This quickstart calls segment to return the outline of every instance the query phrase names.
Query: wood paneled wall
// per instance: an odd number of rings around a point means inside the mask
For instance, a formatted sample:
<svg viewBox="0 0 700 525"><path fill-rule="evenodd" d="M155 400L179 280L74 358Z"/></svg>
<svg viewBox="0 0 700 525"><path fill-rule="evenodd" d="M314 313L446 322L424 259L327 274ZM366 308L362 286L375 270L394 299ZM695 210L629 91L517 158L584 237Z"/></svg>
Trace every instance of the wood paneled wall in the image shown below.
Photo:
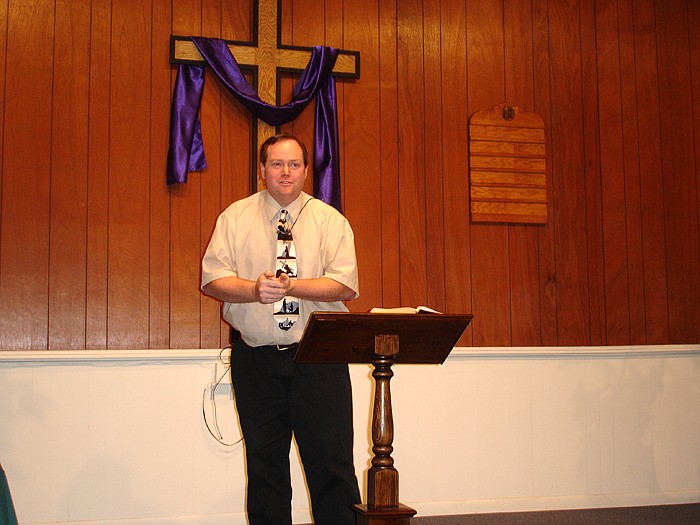
<svg viewBox="0 0 700 525"><path fill-rule="evenodd" d="M448 312L473 312L475 320L459 344L483 346L700 343L700 3L693 0L343 0L281 0L282 42L297 45L331 45L361 52L361 79L338 82L344 210L355 230L363 296L349 306L362 312L373 306L426 305ZM227 330L219 319L219 305L198 292L200 258L219 211L250 192L252 117L208 76L203 102L202 123L209 169L190 175L187 185L165 186L170 100L176 70L168 62L170 34L199 34L243 41L252 39L252 0L1 0L0 9L0 349L149 348L219 347L226 344ZM543 117L547 129L550 220L547 225L476 224L469 221L467 121L470 114L506 100ZM310 109L285 129L312 140L313 117ZM285 76L280 87L286 102L295 78Z"/></svg>

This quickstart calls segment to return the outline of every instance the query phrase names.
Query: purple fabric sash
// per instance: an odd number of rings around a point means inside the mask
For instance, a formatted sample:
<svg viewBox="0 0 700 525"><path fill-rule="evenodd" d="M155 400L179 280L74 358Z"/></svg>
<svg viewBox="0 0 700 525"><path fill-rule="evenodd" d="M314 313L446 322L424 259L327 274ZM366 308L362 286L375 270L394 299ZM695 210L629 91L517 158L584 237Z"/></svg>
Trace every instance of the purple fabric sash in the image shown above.
<svg viewBox="0 0 700 525"><path fill-rule="evenodd" d="M311 59L294 88L291 102L283 106L273 106L262 101L245 78L224 40L199 37L190 37L207 63L234 97L259 118L271 126L276 126L294 120L312 99L316 97L314 153L314 195L341 211L336 96L334 79L331 74L339 51L334 48L313 46ZM204 66L180 64L172 100L170 131L170 146L168 154L166 174L168 184L187 182L187 172L206 169L206 162L201 135L199 112L204 83Z"/></svg>

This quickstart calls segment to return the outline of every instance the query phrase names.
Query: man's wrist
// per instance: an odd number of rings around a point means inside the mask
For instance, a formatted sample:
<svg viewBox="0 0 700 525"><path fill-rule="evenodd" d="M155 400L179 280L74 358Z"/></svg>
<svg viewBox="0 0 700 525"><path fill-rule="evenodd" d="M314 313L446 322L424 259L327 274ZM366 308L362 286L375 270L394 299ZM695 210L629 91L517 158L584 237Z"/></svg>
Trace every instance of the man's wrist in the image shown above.
<svg viewBox="0 0 700 525"><path fill-rule="evenodd" d="M262 274L258 279L254 281L250 281L252 284L251 290L249 295L251 296L251 301L259 303L264 304L262 293L263 293L261 281L265 278Z"/></svg>

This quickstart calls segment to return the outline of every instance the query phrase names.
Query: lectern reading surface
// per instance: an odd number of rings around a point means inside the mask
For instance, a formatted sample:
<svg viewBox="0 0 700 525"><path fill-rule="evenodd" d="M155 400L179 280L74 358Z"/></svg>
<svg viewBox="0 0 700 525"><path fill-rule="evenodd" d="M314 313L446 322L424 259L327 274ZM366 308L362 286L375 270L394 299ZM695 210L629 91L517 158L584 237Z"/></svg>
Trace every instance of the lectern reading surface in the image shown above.
<svg viewBox="0 0 700 525"><path fill-rule="evenodd" d="M425 314L401 314L333 312L313 312L310 317L295 357L296 362L309 363L371 363L375 349L374 335L397 335L400 341L400 351L393 361L399 364L440 364L444 362L464 330L472 319L471 315Z"/></svg>
<svg viewBox="0 0 700 525"><path fill-rule="evenodd" d="M372 426L373 452L372 465L367 474L367 505L353 505L357 525L408 525L417 511L398 502L398 472L393 464L393 418L391 406L390 380L393 375L391 368L394 363L442 364L471 320L471 315L358 313L340 312L313 312L310 317L294 360L300 363L371 363L374 367L375 391Z"/></svg>

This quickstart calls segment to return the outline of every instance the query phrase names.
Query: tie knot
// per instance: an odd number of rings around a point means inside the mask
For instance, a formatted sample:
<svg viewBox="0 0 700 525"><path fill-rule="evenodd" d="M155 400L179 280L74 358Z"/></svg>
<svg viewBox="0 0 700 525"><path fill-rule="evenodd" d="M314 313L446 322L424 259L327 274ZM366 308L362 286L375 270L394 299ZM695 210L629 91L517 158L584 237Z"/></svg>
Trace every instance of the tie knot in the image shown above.
<svg viewBox="0 0 700 525"><path fill-rule="evenodd" d="M289 212L285 209L281 209L280 212L279 222L277 227L277 231L280 236L286 236L290 235L291 229L289 223Z"/></svg>

